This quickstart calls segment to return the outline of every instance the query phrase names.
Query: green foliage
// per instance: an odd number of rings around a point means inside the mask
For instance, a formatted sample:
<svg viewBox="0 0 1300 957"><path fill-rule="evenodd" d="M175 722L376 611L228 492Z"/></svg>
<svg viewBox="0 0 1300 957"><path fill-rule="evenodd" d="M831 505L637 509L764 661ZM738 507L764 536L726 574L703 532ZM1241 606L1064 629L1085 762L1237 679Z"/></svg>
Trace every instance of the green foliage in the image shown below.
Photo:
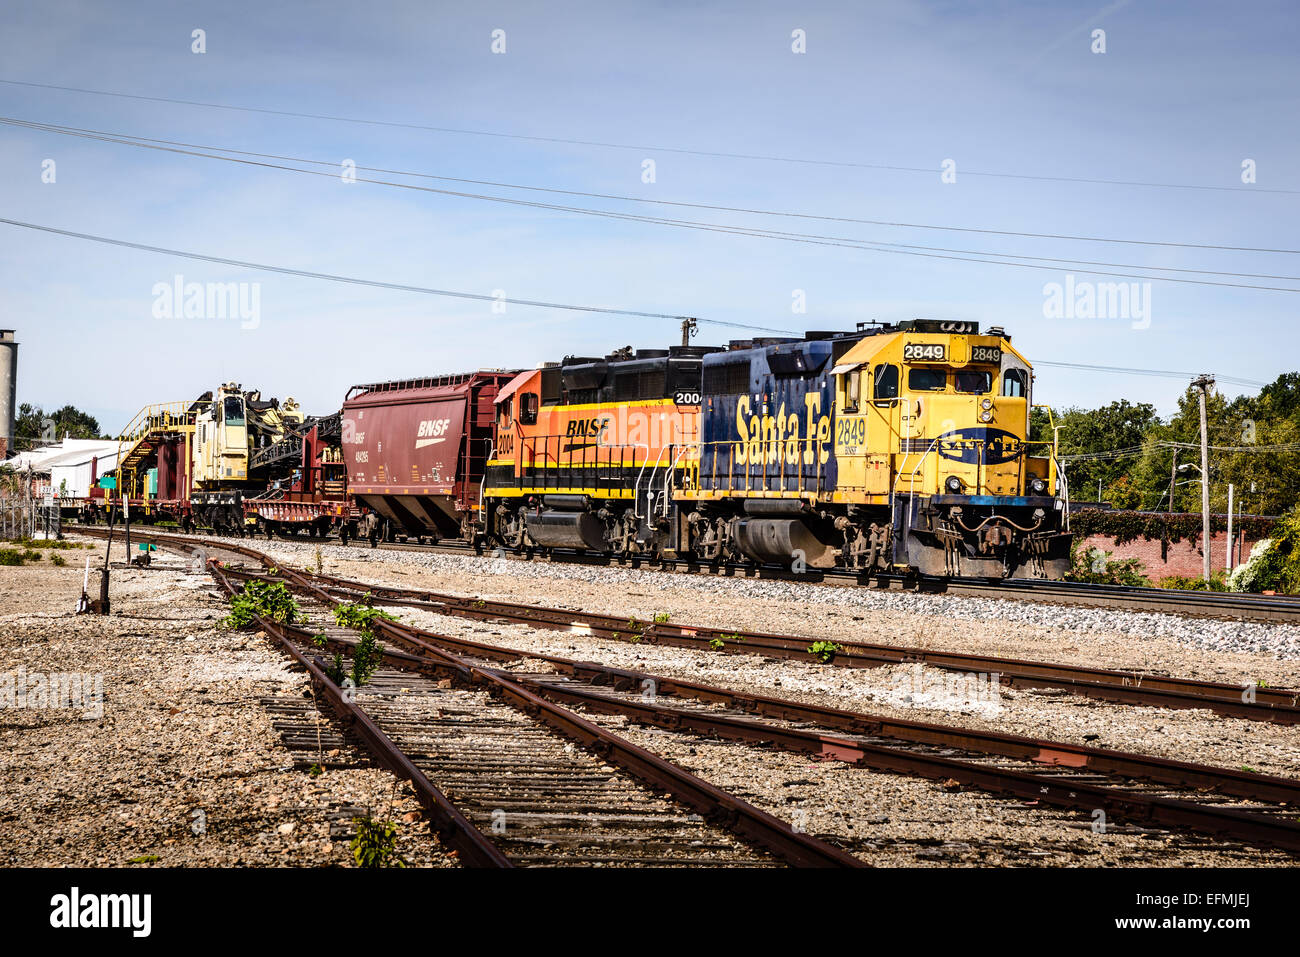
<svg viewBox="0 0 1300 957"><path fill-rule="evenodd" d="M0 548L0 566L21 566L24 562L23 553L17 550L8 548Z"/></svg>
<svg viewBox="0 0 1300 957"><path fill-rule="evenodd" d="M1291 510L1280 519L1272 538L1258 542L1252 550L1247 562L1235 570L1229 578L1229 585L1233 590L1255 592L1271 591L1284 594L1300 594L1300 506Z"/></svg>
<svg viewBox="0 0 1300 957"><path fill-rule="evenodd" d="M224 628L241 629L253 626L257 617L278 623L293 623L301 618L297 603L285 584L281 582L268 582L252 580L246 582L242 591L230 598L231 613L219 623Z"/></svg>
<svg viewBox="0 0 1300 957"><path fill-rule="evenodd" d="M714 638L709 641L709 646L712 650L719 651L725 648L725 641L719 638Z"/></svg>
<svg viewBox="0 0 1300 957"><path fill-rule="evenodd" d="M1174 575L1160 579L1157 583L1159 588L1199 591L1208 591L1225 592L1229 590L1227 583L1228 573L1224 570L1212 573L1209 583L1202 577Z"/></svg>
<svg viewBox="0 0 1300 957"><path fill-rule="evenodd" d="M324 771L323 767L318 763L314 763L309 766L308 771L309 776L314 777L320 776Z"/></svg>
<svg viewBox="0 0 1300 957"><path fill-rule="evenodd" d="M129 864L137 864L154 863L160 860L159 855L148 854L131 858L126 862Z"/></svg>
<svg viewBox="0 0 1300 957"><path fill-rule="evenodd" d="M17 547L30 549L34 548L54 550L75 550L83 547L80 543L76 543L61 539L44 539L20 538L10 542ZM95 545L86 545L85 547L93 549Z"/></svg>
<svg viewBox="0 0 1300 957"><path fill-rule="evenodd" d="M319 633L313 637L312 642L313 645L318 648L325 648L328 644L328 637L323 633Z"/></svg>
<svg viewBox="0 0 1300 957"><path fill-rule="evenodd" d="M15 419L15 449L20 450L31 450L43 439L61 440L66 437L79 438L101 438L100 426L95 418L69 405L47 414L41 406L28 403L21 403ZM45 432L45 422L47 418L53 420L52 434Z"/></svg>
<svg viewBox="0 0 1300 957"><path fill-rule="evenodd" d="M383 646L378 644L373 633L369 630L363 630L353 650L353 664L351 676L355 686L359 687L366 684L382 660Z"/></svg>
<svg viewBox="0 0 1300 957"><path fill-rule="evenodd" d="M357 828L357 833L350 845L354 860L358 867L369 868L395 867L400 868L406 867L406 863L396 850L397 837L399 830L398 825L391 821L380 821L367 816L354 818Z"/></svg>
<svg viewBox="0 0 1300 957"><path fill-rule="evenodd" d="M665 612L655 613L653 620L655 624L666 623L669 621L671 616L670 613Z"/></svg>
<svg viewBox="0 0 1300 957"><path fill-rule="evenodd" d="M333 612L337 625L360 631L358 640L353 650L352 670L350 676L355 687L359 687L367 682L382 660L383 648L377 641L373 629L373 623L379 619L397 620L395 616L373 607L370 596L368 592L359 603L343 603L335 606ZM336 656L336 668L331 670L331 679L340 685L344 677L341 656Z"/></svg>
<svg viewBox="0 0 1300 957"><path fill-rule="evenodd" d="M61 555L55 554L50 556L50 560L53 565L57 567L61 567L66 566L67 562Z"/></svg>
<svg viewBox="0 0 1300 957"><path fill-rule="evenodd" d="M1142 573L1145 567L1141 561L1135 558L1116 560L1111 552L1095 548L1085 549L1077 536L1071 551L1072 569L1066 576L1067 580L1092 584L1104 584L1134 586L1151 586L1150 580Z"/></svg>
<svg viewBox="0 0 1300 957"><path fill-rule="evenodd" d="M1100 535L1114 538L1117 544L1126 544L1138 539L1166 541L1173 544L1186 539L1193 543L1198 543L1202 533L1202 517L1200 513L1168 514L1153 512L1116 511L1092 509L1080 509L1071 513L1071 529L1077 542L1091 535ZM1276 520L1244 516L1239 519L1234 518L1234 532L1241 531L1250 539L1265 537L1275 528ZM1211 528L1213 532L1226 532L1227 520L1226 515L1211 516Z"/></svg>
<svg viewBox="0 0 1300 957"><path fill-rule="evenodd" d="M1179 398L1178 411L1167 419L1158 418L1151 406L1120 400L1098 409L1067 409L1057 417L1062 456L1132 450L1123 455L1068 461L1066 472L1074 502L1094 501L1101 483L1101 499L1122 510L1200 513L1201 489L1198 469L1188 469L1171 477L1172 465L1199 464L1200 425L1198 391L1188 387ZM1278 515L1300 503L1300 450L1271 450L1260 447L1300 442L1300 372L1282 374L1256 396L1229 397L1211 390L1206 403L1209 455L1210 511L1226 514L1228 484L1235 485L1235 505L1249 515ZM1031 417L1031 435L1035 440L1051 438L1046 415L1036 411ZM1168 540L1199 537L1199 528L1180 534L1175 531ZM1177 450L1161 444L1171 442L1191 445ZM1162 538L1158 530L1147 538Z"/></svg>
<svg viewBox="0 0 1300 957"><path fill-rule="evenodd" d="M337 686L341 686L346 676L346 670L342 653L339 652L335 654L331 664L326 669L326 675L332 683Z"/></svg>
<svg viewBox="0 0 1300 957"><path fill-rule="evenodd" d="M30 549L26 549L22 554L22 557L25 561L38 562L43 558L41 552Z"/></svg>
<svg viewBox="0 0 1300 957"><path fill-rule="evenodd" d="M339 626L361 630L369 630L373 621L380 619L397 620L395 616L373 607L371 597L368 593L357 603L342 603L334 607L333 613L336 622Z"/></svg>
<svg viewBox="0 0 1300 957"><path fill-rule="evenodd" d="M838 652L842 650L842 646L832 641L818 641L809 646L808 652L820 661L825 664L832 662Z"/></svg>

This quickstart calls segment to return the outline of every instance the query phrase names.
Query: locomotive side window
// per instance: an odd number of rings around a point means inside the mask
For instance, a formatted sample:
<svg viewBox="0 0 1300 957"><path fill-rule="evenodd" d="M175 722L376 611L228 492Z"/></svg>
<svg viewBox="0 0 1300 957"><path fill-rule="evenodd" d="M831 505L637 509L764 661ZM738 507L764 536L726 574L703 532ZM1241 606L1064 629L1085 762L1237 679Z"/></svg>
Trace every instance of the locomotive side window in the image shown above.
<svg viewBox="0 0 1300 957"><path fill-rule="evenodd" d="M513 396L500 403L498 407L499 411L499 417L502 427L509 427L512 419L512 414Z"/></svg>
<svg viewBox="0 0 1300 957"><path fill-rule="evenodd" d="M1025 397L1026 391L1025 371L1017 369L1007 369L1003 374L1002 395L1008 397Z"/></svg>
<svg viewBox="0 0 1300 957"><path fill-rule="evenodd" d="M538 412L538 394L529 392L521 394L521 407L519 411L519 420L521 424L530 425L536 423Z"/></svg>
<svg viewBox="0 0 1300 957"><path fill-rule="evenodd" d="M992 385L992 373L987 371L958 371L954 377L954 387L956 392L970 394L985 394L991 391Z"/></svg>
<svg viewBox="0 0 1300 957"><path fill-rule="evenodd" d="M845 411L857 411L860 397L860 373L856 370L852 370L845 374L845 400L844 407Z"/></svg>
<svg viewBox="0 0 1300 957"><path fill-rule="evenodd" d="M920 368L911 368L908 375L908 388L912 391L943 391L946 385L946 372L940 369Z"/></svg>
<svg viewBox="0 0 1300 957"><path fill-rule="evenodd" d="M879 400L897 398L899 393L899 368L895 365L877 365L873 371L873 398Z"/></svg>

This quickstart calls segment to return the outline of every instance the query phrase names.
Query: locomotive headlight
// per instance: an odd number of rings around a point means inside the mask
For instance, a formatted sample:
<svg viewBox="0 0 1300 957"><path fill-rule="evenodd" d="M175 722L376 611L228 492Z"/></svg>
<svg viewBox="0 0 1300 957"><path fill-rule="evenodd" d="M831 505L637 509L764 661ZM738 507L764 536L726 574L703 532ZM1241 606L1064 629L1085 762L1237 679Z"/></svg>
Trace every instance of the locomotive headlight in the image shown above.
<svg viewBox="0 0 1300 957"><path fill-rule="evenodd" d="M953 494L959 494L962 490L963 484L960 478L956 476L951 476L946 479L945 484L947 491Z"/></svg>
<svg viewBox="0 0 1300 957"><path fill-rule="evenodd" d="M993 413L989 410L984 410L986 411L981 412L979 418L981 422L987 423L991 421L993 417Z"/></svg>
<svg viewBox="0 0 1300 957"><path fill-rule="evenodd" d="M1044 494L1047 490L1047 484L1045 480L1041 478L1033 478L1030 482L1030 488L1032 492L1039 495Z"/></svg>
<svg viewBox="0 0 1300 957"><path fill-rule="evenodd" d="M981 405L982 409L986 410L990 410L992 407L992 401L989 397L982 400Z"/></svg>

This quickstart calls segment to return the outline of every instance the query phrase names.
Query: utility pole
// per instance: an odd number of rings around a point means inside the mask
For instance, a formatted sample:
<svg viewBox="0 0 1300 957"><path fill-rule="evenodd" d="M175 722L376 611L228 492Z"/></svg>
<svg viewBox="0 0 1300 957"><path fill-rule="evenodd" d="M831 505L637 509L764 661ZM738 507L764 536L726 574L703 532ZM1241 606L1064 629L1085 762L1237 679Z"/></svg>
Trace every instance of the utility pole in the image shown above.
<svg viewBox="0 0 1300 957"><path fill-rule="evenodd" d="M682 347L689 346L690 338L697 332L698 319L690 317L683 317L682 322Z"/></svg>
<svg viewBox="0 0 1300 957"><path fill-rule="evenodd" d="M1169 493L1169 512L1172 513L1176 511L1174 501L1176 483L1177 465L1178 449L1174 447L1171 463L1171 479Z"/></svg>
<svg viewBox="0 0 1300 957"><path fill-rule="evenodd" d="M1227 545L1226 552L1226 568L1230 573L1233 567L1233 554L1235 542L1233 535L1233 516L1234 486L1231 482L1228 486L1227 524L1226 541Z"/></svg>
<svg viewBox="0 0 1300 957"><path fill-rule="evenodd" d="M1208 479L1208 452L1207 399L1208 391L1215 381L1212 376L1203 374L1191 382L1193 386L1199 389L1199 410L1201 445L1202 509L1203 525L1203 564L1204 578L1208 585L1211 575L1209 492Z"/></svg>

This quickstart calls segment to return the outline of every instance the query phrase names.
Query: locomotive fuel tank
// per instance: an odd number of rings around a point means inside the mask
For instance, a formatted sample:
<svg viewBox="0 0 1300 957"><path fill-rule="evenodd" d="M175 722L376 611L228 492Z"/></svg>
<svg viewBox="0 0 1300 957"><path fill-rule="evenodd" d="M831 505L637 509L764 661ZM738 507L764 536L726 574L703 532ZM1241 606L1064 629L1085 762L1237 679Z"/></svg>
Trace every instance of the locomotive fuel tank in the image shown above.
<svg viewBox="0 0 1300 957"><path fill-rule="evenodd" d="M745 516L736 520L733 535L737 547L741 553L757 562L790 566L801 562L808 567L829 568L836 564L836 548L827 532L818 533L821 520L806 510L799 501L784 499L751 499L744 504Z"/></svg>

